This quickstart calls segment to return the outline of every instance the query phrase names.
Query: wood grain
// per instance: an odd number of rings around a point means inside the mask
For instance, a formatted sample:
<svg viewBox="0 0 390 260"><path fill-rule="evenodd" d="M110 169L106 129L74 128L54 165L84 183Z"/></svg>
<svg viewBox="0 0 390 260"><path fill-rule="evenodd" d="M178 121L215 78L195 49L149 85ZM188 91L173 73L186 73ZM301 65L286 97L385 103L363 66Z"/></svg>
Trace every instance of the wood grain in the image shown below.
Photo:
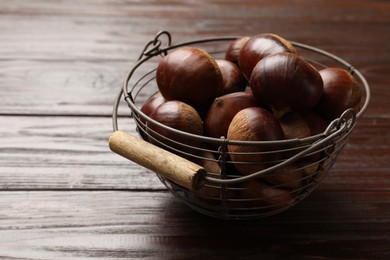
<svg viewBox="0 0 390 260"><path fill-rule="evenodd" d="M16 117L2 116L0 121L7 124L0 124L0 188L5 189L121 189L159 189L163 188L156 175L110 151L108 145L108 139L112 132L111 125L111 118L103 117L83 117L49 116L43 117L21 116ZM390 185L390 135L388 131L390 127L390 118L363 118L353 131L346 146L333 167L329 175L320 186L325 189L348 190L363 190L375 188L386 190ZM137 136L134 120L130 118L119 117L121 129Z"/></svg>
<svg viewBox="0 0 390 260"><path fill-rule="evenodd" d="M117 189L161 189L162 186L154 173L150 172L111 152L108 146L108 139L112 132L111 123L111 118L101 117L21 117L1 117L0 121L8 124L0 124L0 183L1 189ZM131 128L133 120L129 118L121 118L123 128L136 136L135 127Z"/></svg>
<svg viewBox="0 0 390 260"><path fill-rule="evenodd" d="M377 192L315 192L312 197L286 212L274 217L261 220L240 222L212 219L195 212L166 192L115 192L111 191L81 192L50 192L1 192L0 201L0 257L7 258L49 259L62 258L120 258L194 259L214 257L218 259L235 257L242 258L264 257L269 258L352 258L367 259L384 258L390 256L387 245L390 241L390 231L389 212L382 212L380 208L390 204L389 191Z"/></svg>
<svg viewBox="0 0 390 260"><path fill-rule="evenodd" d="M382 53L390 39L388 28L390 21L387 11L390 5L381 1L375 1L362 8L366 1L318 1L314 4L306 1L299 1L286 9L282 1L263 2L249 1L243 3L232 1L209 3L205 1L190 2L172 1L168 2L152 1L142 4L137 1L118 1L114 3L103 1L86 1L76 4L68 0L58 4L48 1L31 1L27 3L18 1L2 1L0 47L0 68L3 72L0 76L0 83L5 87L6 101L0 103L0 111L7 114L28 113L46 114L50 113L65 114L110 114L117 87L121 85L126 73L133 64L144 46L159 30L167 30L172 33L174 43L201 38L225 35L251 35L263 32L273 32L295 41L311 44L340 56L362 71L372 86L373 95L377 96L369 110L370 114L388 114L390 107L383 94L388 92L389 79L380 76L390 70L390 55ZM28 92L28 96L21 94Z"/></svg>
<svg viewBox="0 0 390 260"><path fill-rule="evenodd" d="M75 115L110 116L112 112L112 107L118 92L122 86L128 72L133 67L135 62L117 61L28 61L0 60L0 82L3 95L0 104L0 114L14 115L23 114L35 114L49 115L53 114L64 115ZM390 107L387 97L390 93L389 87L390 79L380 76L390 71L390 58L381 64L377 60L359 66L354 64L363 74L370 85L373 98L366 115L377 116L382 114L389 115ZM136 79L150 70L156 62L151 63L139 69L134 77ZM156 89L147 87L143 91L143 96L141 100L146 100L146 96L152 95ZM122 100L121 115L128 115L129 111ZM142 43L137 49L144 48ZM150 38L155 36L151 33Z"/></svg>
<svg viewBox="0 0 390 260"><path fill-rule="evenodd" d="M62 1L39 0L2 0L0 7L0 259L222 259L390 259L390 102L389 77L390 65L389 44L390 2L382 0L326 0L311 1L297 0L292 3L281 0L268 1L246 0L209 1L105 0ZM224 221L201 215L177 199L167 191L155 174L111 152L108 147L108 138L112 132L111 121L112 105L126 75L135 62L145 44L161 29L171 32L174 43L208 37L232 35L251 35L263 32L277 33L290 40L309 44L333 53L348 61L363 73L371 86L372 98L367 112L359 122L329 174L311 195L287 211L272 217L250 221ZM122 102L119 111L119 129L137 134L127 106ZM152 68L154 64L139 70L139 76ZM150 93L146 92L139 98L142 102Z"/></svg>

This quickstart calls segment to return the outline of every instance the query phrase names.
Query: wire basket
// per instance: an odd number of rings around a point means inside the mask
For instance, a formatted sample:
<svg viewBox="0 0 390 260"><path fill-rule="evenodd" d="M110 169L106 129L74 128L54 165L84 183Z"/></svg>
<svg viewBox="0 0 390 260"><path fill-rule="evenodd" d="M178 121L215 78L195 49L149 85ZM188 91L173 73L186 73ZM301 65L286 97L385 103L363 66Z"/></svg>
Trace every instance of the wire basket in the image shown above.
<svg viewBox="0 0 390 260"><path fill-rule="evenodd" d="M229 140L223 137L219 139L187 133L166 126L145 115L140 108L145 101L158 91L155 75L158 62L171 50L188 45L202 48L217 58L222 58L229 44L239 37L222 37L190 41L172 45L171 36L167 31L158 33L153 40L147 43L134 66L129 72L116 98L112 117L114 132L109 141L111 150L155 172L167 189L178 198L197 211L213 217L225 219L251 219L274 215L291 207L309 195L326 176L346 142L357 121L366 110L370 99L370 91L368 83L359 71L342 59L323 50L295 42L291 42L301 56L318 69L329 67L341 67L349 71L359 83L363 93L362 103L358 112L348 108L339 118L332 121L323 133L305 138L276 141L262 141L254 142ZM118 130L118 108L122 97L126 101L137 126L141 139ZM260 163L266 167L249 175L240 175L236 169L238 164L249 167ZM239 153L241 161L230 159L234 155L229 151L228 146L253 147L245 152ZM260 161L247 160L260 155L266 160ZM167 135L159 134L156 128L164 130Z"/></svg>

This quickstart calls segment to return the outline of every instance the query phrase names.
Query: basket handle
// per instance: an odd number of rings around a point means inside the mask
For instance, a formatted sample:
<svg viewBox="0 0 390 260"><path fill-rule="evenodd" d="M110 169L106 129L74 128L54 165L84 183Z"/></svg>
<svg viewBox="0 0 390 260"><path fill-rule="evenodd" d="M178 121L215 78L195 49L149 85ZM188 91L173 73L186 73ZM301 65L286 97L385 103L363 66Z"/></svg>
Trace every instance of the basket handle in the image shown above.
<svg viewBox="0 0 390 260"><path fill-rule="evenodd" d="M204 168L190 161L136 137L123 131L114 131L109 139L109 146L112 151L168 179L192 191L199 188L204 184L204 180L207 172Z"/></svg>

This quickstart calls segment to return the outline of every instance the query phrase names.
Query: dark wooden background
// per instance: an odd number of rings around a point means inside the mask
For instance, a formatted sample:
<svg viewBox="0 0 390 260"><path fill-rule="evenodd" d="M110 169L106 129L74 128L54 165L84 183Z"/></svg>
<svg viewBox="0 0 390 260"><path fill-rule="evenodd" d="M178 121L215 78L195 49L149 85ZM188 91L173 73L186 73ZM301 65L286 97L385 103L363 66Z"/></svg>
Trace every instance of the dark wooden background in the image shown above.
<svg viewBox="0 0 390 260"><path fill-rule="evenodd" d="M390 259L390 43L390 1L378 0L259 1L255 0L198 1L72 0L0 0L0 259L128 259L141 258L164 259L224 259L228 258L273 259ZM323 183L304 201L280 215L252 221L236 222L213 219L195 212L169 194L155 175L109 151L107 140L112 131L111 124L112 103L124 77L146 43L160 30L170 31L175 42L222 35L251 35L263 32L277 33L288 39L316 46L340 56L360 70L371 84L372 98L368 111L359 122L342 154ZM134 122L125 118L122 127L135 134Z"/></svg>

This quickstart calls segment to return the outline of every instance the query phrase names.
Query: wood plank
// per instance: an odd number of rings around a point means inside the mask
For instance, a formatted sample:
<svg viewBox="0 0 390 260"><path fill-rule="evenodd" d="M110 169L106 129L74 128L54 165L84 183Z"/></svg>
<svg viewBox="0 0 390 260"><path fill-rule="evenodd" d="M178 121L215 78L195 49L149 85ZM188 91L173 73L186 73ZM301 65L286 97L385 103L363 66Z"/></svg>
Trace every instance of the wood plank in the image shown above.
<svg viewBox="0 0 390 260"><path fill-rule="evenodd" d="M99 258L132 259L144 257L163 259L203 259L212 257L217 259L262 257L275 259L288 257L293 259L316 258L387 259L390 255L390 199L390 191L376 192L316 192L296 206L279 215L263 219L242 222L213 219L195 212L166 192L115 192L111 191L85 192L3 192L0 195L0 258L31 259L86 259Z"/></svg>
<svg viewBox="0 0 390 260"><path fill-rule="evenodd" d="M110 116L112 113L113 105L116 97L123 84L125 77L133 64L125 62L96 62L74 61L59 62L55 61L51 62L47 61L22 61L12 60L10 61L0 61L0 68L3 73L0 76L1 92L2 100L0 106L0 114L45 114L54 115L58 114L67 115L100 115ZM123 109L121 115L130 115L129 109ZM123 107L127 107L122 100Z"/></svg>
<svg viewBox="0 0 390 260"><path fill-rule="evenodd" d="M50 1L43 0L30 2L10 1L2 1L0 31L0 68L2 72L0 76L1 89L0 96L6 101L0 103L0 112L11 114L24 113L91 114L105 114L109 113L117 87L121 85L125 74L136 59L146 42L152 39L157 31L165 29L171 32L175 43L192 39L223 35L251 35L261 32L269 31L280 34L289 39L317 46L342 57L362 71L371 85L374 98L368 112L374 115L388 114L390 106L384 93L388 93L389 78L383 76L390 68L390 56L381 54L390 40L388 32L390 4L381 2L351 1L335 2L331 5L327 1L303 2L287 9L279 1L268 3L250 2L245 6L234 0L210 3L204 0L194 3L152 1L141 3L130 1L120 1L116 3L104 1L88 1L76 4L72 1L63 1L59 4ZM20 94L29 91L31 99Z"/></svg>
<svg viewBox="0 0 390 260"><path fill-rule="evenodd" d="M143 168L111 152L108 147L107 140L112 131L111 126L111 118L105 117L66 117L2 116L0 121L5 123L0 125L0 189L7 189L153 189L159 189L164 188L156 176ZM354 130L349 141L333 167L329 175L320 186L321 189L340 190L388 190L390 186L390 163L388 159L390 154L390 118L362 118ZM136 134L133 118L119 118L120 129Z"/></svg>
<svg viewBox="0 0 390 260"><path fill-rule="evenodd" d="M66 188L79 189L161 189L162 185L156 175L111 152L108 147L108 139L112 131L111 124L111 118L100 117L1 117L0 121L6 123L0 125L1 140L0 147L0 189L61 189ZM122 129L137 135L134 127L129 129L128 125L133 126L133 120L129 118L122 118Z"/></svg>
<svg viewBox="0 0 390 260"><path fill-rule="evenodd" d="M387 52L390 39L390 2L381 0L326 0L310 1L298 0L288 6L284 0L265 1L247 0L206 1L108 0L59 1L43 0L2 0L0 8L0 259L135 259L139 258L164 259L238 259L245 258L284 259L390 259L390 132L389 76L390 58ZM107 140L111 132L112 103L127 71L134 63L144 45L161 29L172 32L174 43L193 39L226 35L250 35L261 32L275 32L291 40L313 45L338 55L351 63L365 75L371 86L373 98L366 115L360 121L330 173L314 192L297 205L277 216L251 221L225 221L210 218L194 211L169 193L154 174L114 154L108 149ZM120 111L120 129L136 134L128 109L123 102ZM141 103L153 90L148 90L140 96Z"/></svg>
<svg viewBox="0 0 390 260"><path fill-rule="evenodd" d="M385 30L385 26L389 21L388 12L389 4L385 2L368 2L363 0L355 1L349 0L341 2L337 1L317 1L313 3L305 1L300 1L295 5L286 7L281 0L261 4L257 1L246 1L245 3L235 0L221 2L217 1L212 2L204 0L193 2L174 1L164 2L154 0L146 2L130 1L118 1L114 3L105 1L85 1L76 4L69 0L56 3L45 0L35 1L27 3L20 1L2 1L2 14L8 17L27 16L32 22L47 19L53 19L50 21L61 21L41 29L50 30L56 35L60 34L56 27L71 25L60 32L71 32L70 28L75 29L74 34L81 36L88 37L88 35L96 36L92 32L106 32L112 38L124 36L121 32L133 32L142 36L142 32L154 32L164 28L170 28L184 36L188 37L195 32L200 35L215 34L224 35L228 32L240 32L241 33L274 29L287 32L291 35L300 35L306 38L317 39L310 34L323 35L317 41L321 42L324 38L331 40L325 32L342 36L342 30L330 30L335 24L349 28L360 28L368 33L374 33L366 28L375 25L375 30ZM375 39L362 35L355 35L365 42L354 42L362 46ZM98 27L80 21L87 22L94 19L100 19L106 21ZM311 28L311 30L289 31L298 24L301 26ZM62 19L80 19L77 23L68 23ZM125 25L126 30L116 30ZM336 37L333 41L340 43ZM376 37L387 37L383 34ZM93 28L98 30L90 30L86 28ZM21 26L27 23L20 22ZM349 37L350 43L354 40ZM323 29L321 31L315 30L319 28ZM69 36L65 33L62 37ZM20 28L22 32L26 28ZM94 42L98 44L105 42ZM343 38L348 39L344 34ZM118 26L113 26L112 22Z"/></svg>
<svg viewBox="0 0 390 260"><path fill-rule="evenodd" d="M240 6L235 0L216 3L201 1L194 3L150 1L149 3L131 3L112 4L105 2L89 1L76 5L71 1L63 1L59 4L54 4L48 1L37 1L21 4L16 1L5 1L4 6L2 30L0 57L40 59L89 59L122 60L138 56L139 46L143 46L158 31L164 29L170 31L178 41L189 40L195 37L207 37L221 35L236 35L251 34L268 31L279 33L289 39L315 45L337 51L339 55L344 54L346 59L359 60L369 58L378 62L386 57L373 57L370 53L379 52L381 46L386 47L387 33L389 4L368 4L363 0L360 4L366 4L365 8L351 11L351 6L360 6L356 1L344 1L340 4L336 1L331 5L326 1L317 1L315 5L309 2L303 2L286 11L285 7L277 1L270 3L255 2ZM348 37L344 30L348 31L356 37ZM314 12L306 12L307 8L312 8ZM353 55L357 52L368 55ZM333 30L336 24L340 30ZM27 37L30 41L22 41ZM300 31L295 29L298 24ZM321 13L315 10L321 8Z"/></svg>
<svg viewBox="0 0 390 260"><path fill-rule="evenodd" d="M0 114L35 114L50 115L54 114L61 115L101 115L110 116L112 112L112 107L118 92L122 86L128 72L135 63L114 61L107 62L103 61L36 61L0 60L0 86L0 94L1 98L0 109ZM365 63L363 71L371 87L372 97L367 114L371 116L389 115L390 105L386 97L390 95L389 83L390 79L382 77L384 71L390 70L390 58L386 65ZM149 63L137 70L130 82L131 87L143 75L153 69L157 65L157 60ZM155 82L148 85L141 91L140 104L156 91ZM124 108L120 114L124 115L129 114L124 101L120 101Z"/></svg>
<svg viewBox="0 0 390 260"><path fill-rule="evenodd" d="M338 158L329 175L322 184L320 188L329 189L344 189L367 190L373 189L378 190L388 190L390 187L390 151L389 147L390 143L390 134L388 130L390 127L390 122L389 118L384 118L380 120L373 118L364 118L359 120L348 141L344 149Z"/></svg>

